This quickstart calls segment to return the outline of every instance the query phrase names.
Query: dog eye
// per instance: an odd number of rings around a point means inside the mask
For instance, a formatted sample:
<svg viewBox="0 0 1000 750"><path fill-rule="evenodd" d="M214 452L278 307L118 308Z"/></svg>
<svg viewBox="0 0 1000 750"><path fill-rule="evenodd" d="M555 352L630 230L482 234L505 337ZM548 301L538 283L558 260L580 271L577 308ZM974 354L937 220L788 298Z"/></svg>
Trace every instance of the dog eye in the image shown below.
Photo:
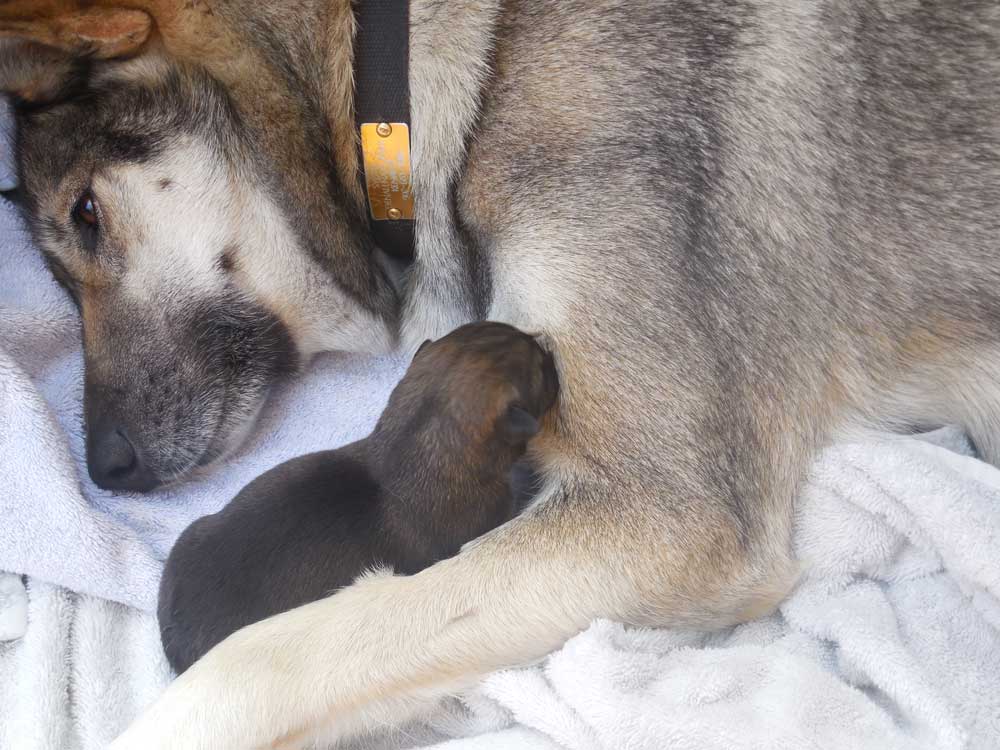
<svg viewBox="0 0 1000 750"><path fill-rule="evenodd" d="M89 190L83 193L78 200L73 210L74 219L79 222L89 225L94 226L98 223L97 208L95 200Z"/></svg>
<svg viewBox="0 0 1000 750"><path fill-rule="evenodd" d="M97 241L97 235L99 227L98 205L89 188L79 197L73 209L72 214L73 221L79 228L84 245L88 252L95 252Z"/></svg>

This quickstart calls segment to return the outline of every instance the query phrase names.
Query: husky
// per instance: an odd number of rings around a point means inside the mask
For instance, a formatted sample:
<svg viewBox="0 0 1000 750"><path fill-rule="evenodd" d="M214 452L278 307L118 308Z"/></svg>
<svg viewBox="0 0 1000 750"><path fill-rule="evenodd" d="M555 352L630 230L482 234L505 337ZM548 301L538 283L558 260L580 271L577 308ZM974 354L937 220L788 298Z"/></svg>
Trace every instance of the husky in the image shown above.
<svg viewBox="0 0 1000 750"><path fill-rule="evenodd" d="M542 488L525 512L418 574L371 574L331 596L241 629L207 653L114 743L114 750L299 748L318 735L337 741L413 717L492 670L536 661L597 617L650 626L721 627L769 612L798 575L790 550L793 501L816 450L843 431L951 422L965 426L985 460L1000 460L1000 13L995 2L631 0L410 2L409 71L416 258L402 274L382 257L371 236L359 179L352 44L356 10L348 0L131 0L127 3L10 0L0 6L0 28L18 40L6 46L2 85L17 101L17 153L28 220L54 271L79 302L83 323L90 472L105 486L150 488L223 456L246 435L269 386L321 350L407 348L473 320L497 320L544 335L554 349L561 387L556 418L535 440Z"/></svg>

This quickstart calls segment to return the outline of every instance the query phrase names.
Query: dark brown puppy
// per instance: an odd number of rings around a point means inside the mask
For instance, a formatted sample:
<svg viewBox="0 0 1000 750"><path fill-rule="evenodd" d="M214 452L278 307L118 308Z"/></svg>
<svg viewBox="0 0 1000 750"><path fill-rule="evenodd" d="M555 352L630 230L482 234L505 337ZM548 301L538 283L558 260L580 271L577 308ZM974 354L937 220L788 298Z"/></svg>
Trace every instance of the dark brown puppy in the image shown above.
<svg viewBox="0 0 1000 750"><path fill-rule="evenodd" d="M172 668L181 673L223 638L247 624L326 596L374 567L387 565L407 575L456 553L462 545L515 516L529 492L524 459L527 441L539 430L539 420L557 399L557 380L552 357L530 336L502 323L479 323L465 326L437 341L423 344L395 391L371 436L337 450L314 453L281 464L250 483L222 511L195 521L181 536L169 555L160 590L158 613L163 645Z"/></svg>

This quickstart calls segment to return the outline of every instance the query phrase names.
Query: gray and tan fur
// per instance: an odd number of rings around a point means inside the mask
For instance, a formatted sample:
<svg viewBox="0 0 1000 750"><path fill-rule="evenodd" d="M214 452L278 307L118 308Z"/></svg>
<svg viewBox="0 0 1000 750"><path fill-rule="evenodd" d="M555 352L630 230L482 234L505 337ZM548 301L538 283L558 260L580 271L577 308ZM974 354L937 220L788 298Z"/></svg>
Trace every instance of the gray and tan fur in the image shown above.
<svg viewBox="0 0 1000 750"><path fill-rule="evenodd" d="M196 298L223 316L239 302L277 320L301 361L326 348L377 349L430 337L468 320L490 317L546 334L556 348L561 386L559 418L539 444L546 483L538 501L521 516L416 576L370 576L330 598L248 627L222 643L184 675L115 744L114 749L297 747L321 728L340 739L410 715L491 670L537 659L598 616L651 625L721 626L770 610L795 578L788 544L793 500L814 452L840 430L954 420L966 426L987 459L998 461L1000 300L1000 9L994 2L652 2L412 2L411 79L419 246L415 266L396 279L362 232L342 97L348 57L322 18L344 18L342 0L290 0L269 4L221 0L191 4L196 18L143 1L163 30L129 62L93 62L83 100L38 104L20 119L22 173L39 240L80 285L89 372L130 372L115 383L126 395L144 389L142 367L120 365L139 333L113 310L169 315ZM69 132L83 145L102 142L105 127L153 103L140 92L178 81L167 110L175 114L146 159L63 156L47 164L40 153ZM87 260L69 239L57 242L87 175L106 215L108 240ZM201 443L231 446L266 390L268 375L253 374L252 398ZM183 371L199 359L176 361L184 347L153 327L146 336L154 357ZM195 390L216 393L197 370L175 377L175 402ZM176 436L168 431L137 449L171 456ZM190 128L214 96L210 129ZM214 263L226 247L235 248L231 265ZM142 143L160 130L135 124ZM200 341L210 357L226 343ZM155 191L162 178L182 189Z"/></svg>

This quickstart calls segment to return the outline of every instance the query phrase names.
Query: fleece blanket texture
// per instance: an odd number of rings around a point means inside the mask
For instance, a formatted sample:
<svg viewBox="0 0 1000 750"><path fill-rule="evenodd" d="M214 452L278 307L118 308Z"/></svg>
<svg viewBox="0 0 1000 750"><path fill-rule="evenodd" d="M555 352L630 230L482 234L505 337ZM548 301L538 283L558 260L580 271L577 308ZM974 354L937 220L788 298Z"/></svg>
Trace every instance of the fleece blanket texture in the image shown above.
<svg viewBox="0 0 1000 750"><path fill-rule="evenodd" d="M563 749L916 748L1000 748L1000 471L977 460L960 431L947 429L920 438L883 436L832 446L819 457L797 506L795 546L806 571L797 589L774 616L716 634L634 629L598 621L538 666L492 674L475 691L445 703L436 716L363 743L378 748L436 747L440 750ZM191 519L221 507L247 480L292 455L342 444L367 434L405 365L396 358L322 357L301 378L280 387L265 409L257 435L233 460L175 488L141 496L104 494L89 481L82 461L81 364L77 316L67 297L50 279L14 208L0 199L0 571L0 634L0 750L99 750L170 682L152 613L162 560L176 536ZM10 171L0 166L0 190L13 184ZM10 157L0 136L0 156Z"/></svg>

